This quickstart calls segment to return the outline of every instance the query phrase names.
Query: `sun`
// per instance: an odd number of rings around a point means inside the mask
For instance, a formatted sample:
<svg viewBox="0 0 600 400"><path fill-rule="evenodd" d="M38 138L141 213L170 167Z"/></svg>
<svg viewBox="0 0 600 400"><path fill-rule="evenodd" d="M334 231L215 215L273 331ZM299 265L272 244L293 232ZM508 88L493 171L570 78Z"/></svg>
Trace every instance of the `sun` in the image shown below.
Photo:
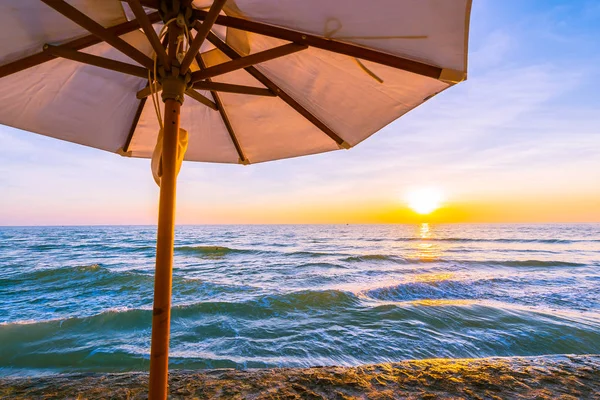
<svg viewBox="0 0 600 400"><path fill-rule="evenodd" d="M416 213L424 215L429 214L441 207L441 204L443 200L442 192L438 189L432 188L419 188L411 190L407 193L406 198L407 205Z"/></svg>

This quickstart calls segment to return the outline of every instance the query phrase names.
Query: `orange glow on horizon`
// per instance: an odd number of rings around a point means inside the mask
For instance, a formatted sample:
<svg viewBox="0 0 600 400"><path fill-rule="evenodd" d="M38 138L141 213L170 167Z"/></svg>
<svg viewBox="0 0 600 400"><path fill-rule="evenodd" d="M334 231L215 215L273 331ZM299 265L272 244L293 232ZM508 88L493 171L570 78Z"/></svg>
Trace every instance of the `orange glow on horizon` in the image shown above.
<svg viewBox="0 0 600 400"><path fill-rule="evenodd" d="M514 199L480 199L468 202L462 201L446 202L437 209L426 215L419 214L396 200L353 202L304 201L298 198L294 203L262 204L247 204L237 207L230 207L212 204L200 205L196 202L180 204L177 209L178 223L183 224L370 224L391 223L428 224L447 223L556 223L600 222L600 198L586 197L564 199L545 196L542 201L537 197Z"/></svg>
<svg viewBox="0 0 600 400"><path fill-rule="evenodd" d="M565 197L550 194L517 198L482 198L466 201L460 198L445 202L440 208L426 215L417 214L393 194L386 200L372 199L368 201L352 200L342 198L316 199L297 198L288 202L278 201L250 202L232 205L181 197L176 211L178 224L366 224L405 223L409 224L470 223L600 223L600 195L577 196ZM88 202L76 204L70 203L53 203L53 215L44 214L44 209L33 209L25 204L12 210L12 214L24 217L19 220L8 219L6 224L31 224L54 225L119 224L156 224L157 196L142 201L128 203L120 200L112 204Z"/></svg>

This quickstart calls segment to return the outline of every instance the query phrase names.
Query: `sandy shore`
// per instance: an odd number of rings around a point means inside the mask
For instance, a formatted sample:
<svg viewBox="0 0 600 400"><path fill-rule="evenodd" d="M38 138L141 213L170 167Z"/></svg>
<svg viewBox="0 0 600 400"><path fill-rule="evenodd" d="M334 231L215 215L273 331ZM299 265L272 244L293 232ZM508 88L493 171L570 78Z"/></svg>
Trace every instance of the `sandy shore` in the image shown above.
<svg viewBox="0 0 600 400"><path fill-rule="evenodd" d="M524 357L450 360L425 360L353 367L320 367L303 369L291 368L245 370L173 371L170 376L170 392L173 399L403 399L585 399L600 398L600 355L578 356ZM0 398L22 399L41 398L104 399L143 399L147 396L146 387L148 377L147 373L117 373L113 374L66 374L33 378L0 378Z"/></svg>

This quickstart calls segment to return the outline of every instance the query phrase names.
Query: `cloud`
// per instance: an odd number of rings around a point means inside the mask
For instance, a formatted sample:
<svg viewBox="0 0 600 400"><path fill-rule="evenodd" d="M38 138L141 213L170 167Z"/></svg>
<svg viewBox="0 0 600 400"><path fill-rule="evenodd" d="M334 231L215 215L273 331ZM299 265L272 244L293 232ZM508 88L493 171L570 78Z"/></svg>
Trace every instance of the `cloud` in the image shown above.
<svg viewBox="0 0 600 400"><path fill-rule="evenodd" d="M471 51L469 55L469 67L471 71L478 71L493 67L504 62L511 49L513 50L514 42L511 36L507 33L501 30L496 30L490 34L484 42L476 49Z"/></svg>

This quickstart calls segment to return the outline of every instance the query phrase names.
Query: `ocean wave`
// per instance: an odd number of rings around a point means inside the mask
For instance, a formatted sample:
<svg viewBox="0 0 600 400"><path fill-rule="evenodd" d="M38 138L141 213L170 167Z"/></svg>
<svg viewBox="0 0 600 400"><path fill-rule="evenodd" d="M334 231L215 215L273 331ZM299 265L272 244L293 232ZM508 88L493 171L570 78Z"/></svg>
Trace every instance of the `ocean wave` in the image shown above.
<svg viewBox="0 0 600 400"><path fill-rule="evenodd" d="M587 264L572 262L558 261L528 260L517 260L513 261L479 261L473 262L480 265L498 265L512 267L583 267L587 266Z"/></svg>
<svg viewBox="0 0 600 400"><path fill-rule="evenodd" d="M57 291L68 291L70 297L74 297L74 304L78 305L83 313L101 309L116 303L122 304L119 298L111 300L111 296L123 296L138 305L144 298L151 302L154 284L154 275L147 273L130 270L116 270L101 266L97 264L88 265L50 268L18 274L0 280L0 289L20 287L27 293L36 291L43 302L50 302L50 298L55 300ZM181 299L193 298L197 300L230 298L235 299L244 298L259 290L255 285L214 282L185 274L177 273L173 278L173 295ZM82 299L94 292L94 302L88 306Z"/></svg>
<svg viewBox="0 0 600 400"><path fill-rule="evenodd" d="M305 312L309 310L327 310L338 309L358 305L359 301L358 297L352 293L339 290L331 289L327 290L306 290L287 293L283 294L265 295L241 302L210 301L177 306L173 308L174 315L186 316L204 314L221 314L234 315L245 318L252 317L258 317L262 318L286 313Z"/></svg>
<svg viewBox="0 0 600 400"><path fill-rule="evenodd" d="M269 364L272 359L279 365L353 365L403 359L499 356L514 354L529 355L555 353L600 353L600 322L580 320L570 316L475 302L448 302L442 306L434 302L418 302L399 304L379 304L371 307L357 306L358 298L350 293L330 290L296 292L278 296L266 296L242 303L209 302L175 306L173 312L172 362L182 368L215 366L238 367L251 367L250 362ZM0 325L1 359L8 360L13 368L37 368L78 369L111 368L122 369L147 367L148 338L153 312L149 309L114 309L93 316L33 323ZM326 314L314 314L312 309L324 307L334 311L339 304L346 304L343 309ZM284 321L287 327L283 329L273 329ZM110 348L97 345L110 340ZM373 336L374 329L382 333ZM290 315L289 311L301 311Z"/></svg>
<svg viewBox="0 0 600 400"><path fill-rule="evenodd" d="M76 285L80 287L83 285L89 285L93 287L107 287L120 288L120 290L140 291L142 288L151 289L154 282L154 277L150 274L137 272L132 270L127 271L110 269L97 264L89 264L91 265L71 266L67 266L56 268L47 268L19 274L4 279L0 279L0 287L8 287L21 284L46 285L52 284L59 285L63 288L72 285ZM187 286L191 283L206 286L212 284L197 279L174 276L173 281Z"/></svg>
<svg viewBox="0 0 600 400"><path fill-rule="evenodd" d="M375 254L366 254L368 255L351 256L342 260L348 262L357 262L380 261L392 261L396 263L406 264L409 263L422 261L420 260L415 260L411 261L398 256L393 255Z"/></svg>
<svg viewBox="0 0 600 400"><path fill-rule="evenodd" d="M444 258L406 258L395 255L387 254L366 254L347 257L341 260L345 262L393 262L399 264L430 264L434 262L450 264L485 266L525 267L585 267L590 265L588 264L555 260L536 260L532 259L526 260L471 260Z"/></svg>
<svg viewBox="0 0 600 400"><path fill-rule="evenodd" d="M295 269L302 268L312 268L331 269L348 269L348 267L340 264L325 262L310 262L308 263L303 263L297 266Z"/></svg>
<svg viewBox="0 0 600 400"><path fill-rule="evenodd" d="M268 295L258 296L253 299L239 302L217 301L208 301L172 305L172 318L187 318L195 316L199 317L212 314L260 318L285 312L307 311L313 309L329 310L342 307L348 307L359 303L359 298L352 293L339 290L306 290L276 295ZM84 324L87 328L102 327L106 329L113 327L120 330L127 329L127 327L138 328L147 326L150 320L145 317L151 313L151 308L133 308L121 307L109 309L91 316L60 318L41 321L24 320L20 321L6 322L0 325L0 330L13 326L26 325L33 325L53 329L59 326L64 329L73 325Z"/></svg>
<svg viewBox="0 0 600 400"><path fill-rule="evenodd" d="M67 332L72 329L74 334L81 330L112 329L123 332L128 329L136 329L147 327L151 321L152 308L135 308L119 307L106 310L100 313L91 316L81 317L70 317L56 318L38 321L24 320L9 322L5 322L0 325L0 338L14 334L18 334L23 329L28 330L30 336L37 336L41 337L50 336L57 333L57 331Z"/></svg>
<svg viewBox="0 0 600 400"><path fill-rule="evenodd" d="M393 241L402 242L424 241L429 242L455 242L459 243L468 242L501 243L529 243L552 244L561 244L584 243L591 243L600 242L600 240L590 239L528 239L506 238L497 238L493 239L481 238L463 238L459 237L437 238L406 237L405 237L392 239Z"/></svg>
<svg viewBox="0 0 600 400"><path fill-rule="evenodd" d="M304 290L280 294L260 295L241 301L218 301L214 300L176 304L172 308L172 321L193 321L212 317L225 318L231 321L238 320L262 321L271 318L288 318L295 315L300 315L302 319L315 313L326 315L338 315L350 318L375 318L378 313L388 314L391 306L395 310L410 307L423 307L417 320L430 318L433 309L440 309L434 313L445 313L439 307L471 307L482 301L501 301L506 299L493 295L492 287L497 290L499 286L515 287L516 281L509 278L495 278L474 280L463 280L437 275L415 276L415 281L403 282L389 286L377 287L355 292L335 289L319 290ZM73 335L81 329L88 331L113 329L121 334L130 330L148 329L151 319L151 307L138 308L121 307L108 309L97 314L88 316L61 318L41 321L27 320L7 322L0 324L0 337L7 335L18 326L24 325L41 336L51 335L58 329L65 330L74 329ZM241 288L231 287L230 291L238 292ZM15 338L19 336L18 331L12 331ZM221 293L223 288L217 288Z"/></svg>
<svg viewBox="0 0 600 400"><path fill-rule="evenodd" d="M523 260L477 260L445 259L440 258L435 261L451 264L481 266L525 268L531 267L542 268L558 268L581 267L586 267L591 265L589 264L556 260L537 260L533 259ZM417 262L420 260L413 260L413 262ZM427 260L425 261L429 262L431 261Z"/></svg>
<svg viewBox="0 0 600 400"><path fill-rule="evenodd" d="M157 247L153 246L135 246L129 245L131 246L126 246L118 247L114 248L117 250L124 250L128 252L155 252Z"/></svg>
<svg viewBox="0 0 600 400"><path fill-rule="evenodd" d="M175 247L175 252L194 254L211 258L214 257L220 258L229 255L237 254L258 255L275 254L284 257L297 257L314 258L328 256L340 255L336 253L309 251L302 251L288 252L277 250L261 250L239 249L222 246L203 246L181 246ZM286 245L275 245L275 247L289 247Z"/></svg>
<svg viewBox="0 0 600 400"><path fill-rule="evenodd" d="M335 253L320 252L310 251L298 251L294 252L284 253L279 253L285 256L302 257L308 257L312 258L328 256L334 256L337 254Z"/></svg>
<svg viewBox="0 0 600 400"><path fill-rule="evenodd" d="M11 278L7 279L7 281L42 280L51 280L71 278L87 274L102 274L111 273L110 270L97 264L88 264L90 265L66 266L55 268L47 268L35 270L17 275Z"/></svg>
<svg viewBox="0 0 600 400"><path fill-rule="evenodd" d="M60 242L56 243L47 243L32 245L28 246L30 250L35 251L65 250L72 251L96 251L103 252L126 253L151 252L155 252L155 246L149 245L137 245L130 243L124 242L120 244L102 243L85 243L75 244Z"/></svg>
<svg viewBox="0 0 600 400"><path fill-rule="evenodd" d="M410 302L429 302L434 306L445 305L439 301L453 304L457 301L491 301L498 302L505 306L520 306L552 309L554 313L559 311L588 312L597 308L599 304L593 294L584 293L576 294L565 293L555 287L549 286L547 291L541 293L537 288L548 283L548 279L531 277L489 277L476 279L455 277L451 274L425 274L415 276L410 280L391 285L367 288L356 292L358 297L367 301L399 303ZM551 281L553 285L568 285L572 283L569 279Z"/></svg>
<svg viewBox="0 0 600 400"><path fill-rule="evenodd" d="M358 296L373 300L396 301L426 300L451 299L470 299L477 298L477 294L474 290L476 285L489 285L490 280L482 280L475 283L472 281L463 281L442 279L438 280L410 282L405 282L390 286L370 289L359 292Z"/></svg>
<svg viewBox="0 0 600 400"><path fill-rule="evenodd" d="M257 254L260 252L255 250L235 249L231 248L222 246L202 246L179 246L174 248L176 252L193 254L202 256L211 257L223 257L227 255L234 254L243 254L248 253Z"/></svg>
<svg viewBox="0 0 600 400"><path fill-rule="evenodd" d="M45 244L40 244L30 245L29 248L30 250L39 251L44 251L60 249L64 249L64 244L58 243L54 244L50 244L44 243Z"/></svg>

